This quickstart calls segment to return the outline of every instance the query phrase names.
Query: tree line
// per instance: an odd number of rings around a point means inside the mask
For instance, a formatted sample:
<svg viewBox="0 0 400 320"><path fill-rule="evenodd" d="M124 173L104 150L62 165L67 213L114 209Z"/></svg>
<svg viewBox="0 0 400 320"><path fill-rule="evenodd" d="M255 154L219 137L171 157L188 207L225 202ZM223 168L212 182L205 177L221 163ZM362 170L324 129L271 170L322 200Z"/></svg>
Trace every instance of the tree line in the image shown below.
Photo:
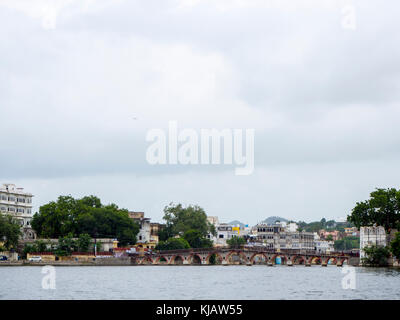
<svg viewBox="0 0 400 320"><path fill-rule="evenodd" d="M80 199L76 199L71 196L60 196L57 201L53 201L40 207L39 212L34 214L31 224L33 229L37 232L38 236L44 238L60 238L69 236L78 237L82 234L87 234L92 238L116 238L123 245L136 243L136 236L139 231L139 225L129 217L128 210L118 208L116 204L103 205L98 197L92 196L87 196Z"/></svg>

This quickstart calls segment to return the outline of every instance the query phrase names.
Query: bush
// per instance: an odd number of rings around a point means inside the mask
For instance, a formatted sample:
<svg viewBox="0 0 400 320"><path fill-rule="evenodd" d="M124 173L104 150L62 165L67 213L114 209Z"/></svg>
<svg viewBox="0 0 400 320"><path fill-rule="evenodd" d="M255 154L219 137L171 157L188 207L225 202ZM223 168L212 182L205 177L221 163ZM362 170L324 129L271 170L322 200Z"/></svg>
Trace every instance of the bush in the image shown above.
<svg viewBox="0 0 400 320"><path fill-rule="evenodd" d="M209 239L205 238L201 233L200 231L191 229L184 233L183 237L189 244L191 248L208 248L213 247L213 242Z"/></svg>
<svg viewBox="0 0 400 320"><path fill-rule="evenodd" d="M189 249L190 247L189 243L184 239L182 238L170 238L166 241L160 241L158 244L155 249L158 250L174 250L185 249Z"/></svg>
<svg viewBox="0 0 400 320"><path fill-rule="evenodd" d="M231 247L244 245L246 242L246 240L245 239L241 237L233 236L231 239L227 240L227 244Z"/></svg>
<svg viewBox="0 0 400 320"><path fill-rule="evenodd" d="M390 256L390 252L388 248L387 247L377 246L374 246L376 245L364 248L364 250L366 257L362 258L362 261L364 265L371 266L387 266L388 264L388 259Z"/></svg>
<svg viewBox="0 0 400 320"><path fill-rule="evenodd" d="M400 259L400 232L398 232L395 234L395 238L394 238L391 243L390 250L394 256L398 259Z"/></svg>

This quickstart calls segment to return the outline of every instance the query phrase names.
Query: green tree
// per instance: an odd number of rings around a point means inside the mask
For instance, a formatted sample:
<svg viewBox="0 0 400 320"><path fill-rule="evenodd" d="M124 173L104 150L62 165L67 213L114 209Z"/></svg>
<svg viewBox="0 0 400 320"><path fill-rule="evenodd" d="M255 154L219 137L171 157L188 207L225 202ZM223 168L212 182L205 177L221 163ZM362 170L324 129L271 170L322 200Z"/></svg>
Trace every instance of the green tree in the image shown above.
<svg viewBox="0 0 400 320"><path fill-rule="evenodd" d="M213 244L211 240L206 238L202 235L200 231L191 229L184 233L183 237L189 244L191 248L208 248L213 247Z"/></svg>
<svg viewBox="0 0 400 320"><path fill-rule="evenodd" d="M351 237L346 237L340 240L336 240L334 243L334 246L335 250L341 251L346 250L356 249L360 247L360 239L359 237L349 236Z"/></svg>
<svg viewBox="0 0 400 320"><path fill-rule="evenodd" d="M197 248L212 247L212 241L206 238L209 233L216 235L215 227L212 224L208 222L206 212L200 207L191 205L184 208L181 204L175 205L172 203L164 208L164 215L163 219L166 221L166 225L159 234L161 242L177 236L185 238L192 247Z"/></svg>
<svg viewBox="0 0 400 320"><path fill-rule="evenodd" d="M226 241L229 246L234 247L243 245L247 242L246 241L244 238L236 236L234 236L230 239L229 239Z"/></svg>
<svg viewBox="0 0 400 320"><path fill-rule="evenodd" d="M46 252L47 250L47 244L42 240L37 240L35 243L35 244L37 248L37 252Z"/></svg>
<svg viewBox="0 0 400 320"><path fill-rule="evenodd" d="M168 240L159 242L155 249L158 250L174 250L185 249L189 249L190 247L189 243L183 238L169 238Z"/></svg>
<svg viewBox="0 0 400 320"><path fill-rule="evenodd" d="M78 239L77 242L78 251L83 252L88 252L89 250L90 245L91 241L91 238L89 234L85 233L86 234L80 234Z"/></svg>
<svg viewBox="0 0 400 320"><path fill-rule="evenodd" d="M63 237L60 237L58 240L58 244L56 252L56 254L62 256L69 255L74 251L76 250L77 246L76 242L73 238L73 237L72 233L69 233L69 234Z"/></svg>
<svg viewBox="0 0 400 320"><path fill-rule="evenodd" d="M162 228L161 229L158 234L159 238L159 241L165 241L170 238L174 236L171 223L168 225L167 225Z"/></svg>
<svg viewBox="0 0 400 320"><path fill-rule="evenodd" d="M394 256L398 259L400 259L400 232L398 232L395 234L395 238L391 241L390 248L390 250Z"/></svg>
<svg viewBox="0 0 400 320"><path fill-rule="evenodd" d="M87 234L93 238L117 238L122 245L136 243L136 236L139 231L139 225L131 219L126 209L119 209L117 205L111 204L106 206L102 205L100 199L94 196L88 196L81 199L75 199L70 196L60 196L56 202L53 201L40 207L39 212L35 214L32 220L32 226L41 237L48 238L55 238L64 237L71 233L73 236L77 237L81 234Z"/></svg>
<svg viewBox="0 0 400 320"><path fill-rule="evenodd" d="M25 245L23 251L23 258L26 258L27 254L30 253L34 252L38 252L38 249L36 245L34 244L29 244L29 243Z"/></svg>
<svg viewBox="0 0 400 320"><path fill-rule="evenodd" d="M20 224L9 215L6 215L0 214L0 242L1 242L5 243L3 245L6 250L10 250L12 248L17 248L18 244L19 237L21 236L21 228Z"/></svg>
<svg viewBox="0 0 400 320"><path fill-rule="evenodd" d="M166 227L171 228L171 232L174 236L177 235L183 235L186 231L191 230L198 230L203 238L209 233L215 234L215 229L213 225L207 221L207 216L204 210L200 207L191 205L185 208L180 204L174 206L172 203L164 208L164 216L163 218L166 222Z"/></svg>
<svg viewBox="0 0 400 320"><path fill-rule="evenodd" d="M365 256L362 260L363 264L369 266L387 266L388 264L388 259L390 256L390 252L388 248L386 247L373 245L373 246L368 247L364 248Z"/></svg>
<svg viewBox="0 0 400 320"><path fill-rule="evenodd" d="M370 193L370 199L363 202L357 202L351 213L347 218L348 221L353 223L358 228L365 226L379 225L384 227L386 231L399 226L400 222L400 189L399 191L394 188L386 189L379 188Z"/></svg>

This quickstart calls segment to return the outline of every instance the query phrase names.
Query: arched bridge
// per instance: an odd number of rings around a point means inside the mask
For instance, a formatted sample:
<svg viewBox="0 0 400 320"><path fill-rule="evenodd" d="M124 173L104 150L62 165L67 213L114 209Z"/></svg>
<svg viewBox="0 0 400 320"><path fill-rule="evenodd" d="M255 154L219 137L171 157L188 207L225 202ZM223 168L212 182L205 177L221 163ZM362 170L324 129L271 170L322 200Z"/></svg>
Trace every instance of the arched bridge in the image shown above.
<svg viewBox="0 0 400 320"><path fill-rule="evenodd" d="M248 265L259 264L263 264L272 266L278 264L291 266L296 265L306 265L304 266L319 265L323 266L332 265L341 266L346 263L354 265L358 263L358 259L354 254L346 253L329 253L331 254L318 253L313 250L308 250L282 249L279 251L262 247L240 246L242 247L230 248L231 247L215 248L189 249L177 250L160 251L143 254L135 254L131 255L132 263L140 265L208 265L212 264L227 265L243 264Z"/></svg>

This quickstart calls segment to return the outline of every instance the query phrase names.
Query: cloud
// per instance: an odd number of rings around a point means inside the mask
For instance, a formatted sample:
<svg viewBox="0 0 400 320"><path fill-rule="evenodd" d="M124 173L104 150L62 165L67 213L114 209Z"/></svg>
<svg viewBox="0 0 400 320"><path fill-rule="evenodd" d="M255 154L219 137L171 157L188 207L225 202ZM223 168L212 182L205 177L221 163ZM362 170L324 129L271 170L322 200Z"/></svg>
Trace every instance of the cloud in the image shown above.
<svg viewBox="0 0 400 320"><path fill-rule="evenodd" d="M298 216L315 217L319 215L344 216L352 200L366 193L365 187L352 181L363 181L368 165L372 165L367 187L394 183L386 172L396 172L400 137L399 115L400 51L396 36L399 24L395 13L399 6L394 0L383 6L378 2L352 1L357 19L357 29L349 31L342 27L342 9L347 1L114 1L70 1L0 1L2 27L0 31L0 100L2 153L8 156L0 158L0 180L17 181L32 187L38 202L47 201L57 192L73 190L82 178L81 193L88 193L98 183L135 191L139 186L128 179L136 179L147 186L140 195L144 198L141 208L156 206L152 214L172 200L197 202L217 215L238 217L247 205L252 219L264 214L261 209L267 205L255 197L264 197L262 190L269 190L274 199L283 199L292 175L297 187L290 192L302 204ZM231 167L151 166L146 163L146 131L152 128L166 128L169 120L177 120L179 128L255 128L255 174L246 180L236 180ZM338 194L345 183L349 185L336 208L326 209L322 202L312 203L312 192L304 194L302 188L316 191L321 199L328 200L332 190ZM173 186L175 191L167 192L152 203L151 186L160 179L167 179L157 191L161 193ZM280 208L278 201L271 200L267 210L296 215L294 207ZM318 179L328 174L330 185L317 191ZM194 187L183 188L188 180L201 181L202 194ZM111 194L120 202L133 207L136 203L128 201L116 191ZM235 207L223 208L230 194L236 198ZM384 178L379 178L379 165L384 166ZM101 193L111 201L107 188ZM221 200L211 198L218 190ZM318 168L318 175L313 174L312 166ZM46 186L37 188L33 182ZM340 174L347 167L345 177Z"/></svg>

